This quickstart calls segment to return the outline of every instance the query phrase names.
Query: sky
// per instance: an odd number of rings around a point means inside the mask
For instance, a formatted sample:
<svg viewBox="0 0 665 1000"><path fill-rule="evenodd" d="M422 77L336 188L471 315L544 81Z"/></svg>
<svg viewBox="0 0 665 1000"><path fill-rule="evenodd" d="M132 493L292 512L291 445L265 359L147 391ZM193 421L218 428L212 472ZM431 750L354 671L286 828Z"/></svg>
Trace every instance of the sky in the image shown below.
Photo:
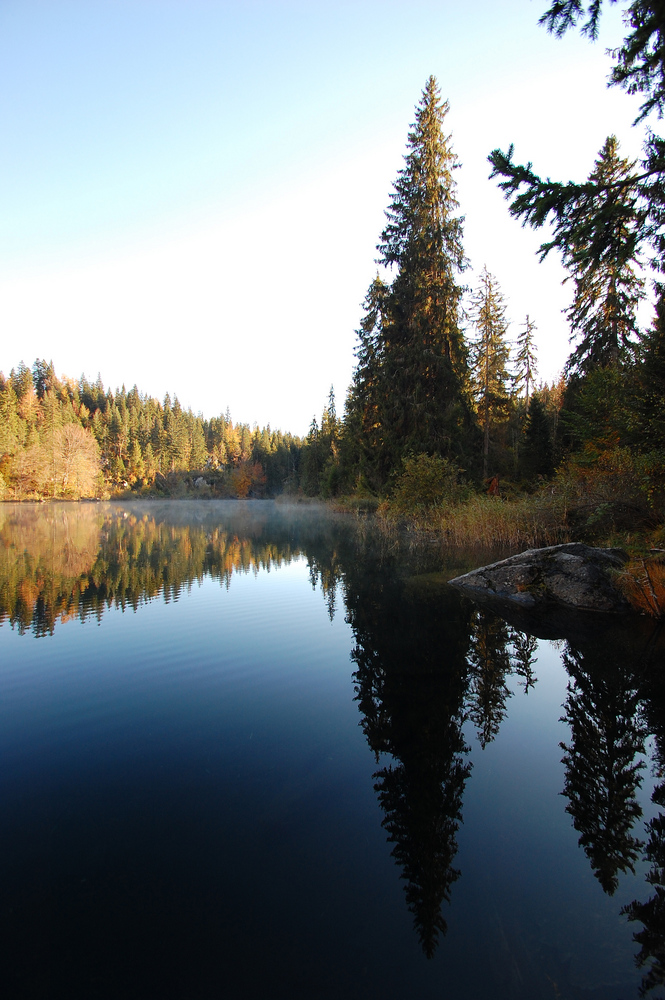
<svg viewBox="0 0 665 1000"><path fill-rule="evenodd" d="M595 45L572 31L558 40L537 24L548 0L244 0L1 0L0 20L0 368L6 375L22 361L52 360L58 376L100 378L113 389L124 383L161 400L167 392L207 418L230 410L233 420L304 435L334 386L338 414L342 412L354 365L354 349L366 291L377 271L376 258L390 193L403 161L409 128L427 78L433 73L450 108L444 125L460 163L456 181L469 267L461 280L472 289L485 265L504 293L513 342L527 314L536 323L540 378L556 379L570 350L564 310L573 292L555 255L540 264L535 252L547 234L524 229L511 217L486 160L490 150L515 144L515 159L556 180L584 180L608 134L617 134L623 155L639 157L645 130L631 127L639 102L605 83L612 62L605 51L623 38L619 5L606 9Z"/></svg>

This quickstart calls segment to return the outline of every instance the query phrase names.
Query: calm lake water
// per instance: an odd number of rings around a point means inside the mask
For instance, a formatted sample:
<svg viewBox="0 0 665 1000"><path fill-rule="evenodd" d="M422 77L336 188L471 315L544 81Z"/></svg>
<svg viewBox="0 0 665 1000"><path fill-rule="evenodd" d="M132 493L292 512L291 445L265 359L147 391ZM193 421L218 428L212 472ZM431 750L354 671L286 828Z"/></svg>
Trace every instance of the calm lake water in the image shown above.
<svg viewBox="0 0 665 1000"><path fill-rule="evenodd" d="M312 509L255 502L172 504L0 505L0 823L2 995L7 997L222 998L513 1000L623 1000L664 995L665 926L665 689L663 637L653 623L570 616L505 621L448 588L446 579L491 557L486 553L456 553L378 533L365 523Z"/></svg>

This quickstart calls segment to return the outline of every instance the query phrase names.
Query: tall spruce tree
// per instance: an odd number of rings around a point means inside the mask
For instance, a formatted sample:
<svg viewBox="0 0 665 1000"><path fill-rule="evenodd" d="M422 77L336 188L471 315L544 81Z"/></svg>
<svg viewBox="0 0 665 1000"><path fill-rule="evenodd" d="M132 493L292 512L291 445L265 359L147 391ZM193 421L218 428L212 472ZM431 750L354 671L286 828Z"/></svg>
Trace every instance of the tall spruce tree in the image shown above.
<svg viewBox="0 0 665 1000"><path fill-rule="evenodd" d="M467 380L467 354L461 327L461 298L464 291L457 278L466 265L462 244L462 218L455 214L458 207L453 173L458 164L443 126L449 107L442 99L434 76L427 81L408 140L404 167L400 169L386 214L387 222L378 247L380 264L395 271L395 276L385 292L374 282L368 297L354 385L354 406L368 417L362 423L370 432L372 450L381 449L379 475L384 481L410 451L448 456L458 450L461 430L469 415L464 391ZM380 318L380 325L371 322L372 317Z"/></svg>
<svg viewBox="0 0 665 1000"><path fill-rule="evenodd" d="M488 476L490 440L491 432L496 423L506 417L510 401L508 365L509 347L506 341L507 324L503 297L495 277L489 273L485 267L481 275L479 287L473 295L472 310L477 335L472 347L472 366L474 391L480 424L483 432L483 478Z"/></svg>
<svg viewBox="0 0 665 1000"><path fill-rule="evenodd" d="M518 336L516 348L514 384L518 390L524 387L525 413L529 411L530 390L533 386L537 370L537 360L534 336L536 326L527 313L524 326Z"/></svg>
<svg viewBox="0 0 665 1000"><path fill-rule="evenodd" d="M636 333L636 309L644 294L644 282L636 271L639 266L636 246L631 231L635 226L634 196L627 181L636 164L619 157L619 144L615 136L609 136L600 152L588 182L604 190L603 204L600 208L605 218L604 236L605 246L602 255L595 250L593 235L588 235L585 222L575 228L572 241L565 249L563 259L574 280L575 290L573 302L566 312L571 328L571 339L578 339L578 344L567 361L567 372L585 374L597 367L615 366L628 358Z"/></svg>

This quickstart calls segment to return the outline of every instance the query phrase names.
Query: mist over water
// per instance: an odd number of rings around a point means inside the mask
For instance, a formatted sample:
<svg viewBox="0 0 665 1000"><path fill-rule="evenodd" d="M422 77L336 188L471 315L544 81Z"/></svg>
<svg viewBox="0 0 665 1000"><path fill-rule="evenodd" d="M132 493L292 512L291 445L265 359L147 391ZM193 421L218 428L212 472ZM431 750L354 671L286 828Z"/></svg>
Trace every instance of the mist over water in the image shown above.
<svg viewBox="0 0 665 1000"><path fill-rule="evenodd" d="M0 829L3 887L0 930L9 956L7 995L117 997L428 997L620 999L663 993L658 958L664 940L660 896L665 851L662 778L665 689L661 680L662 640L651 623L578 618L573 623L506 621L463 598L444 581L491 556L443 549L316 506L232 502L0 505Z"/></svg>

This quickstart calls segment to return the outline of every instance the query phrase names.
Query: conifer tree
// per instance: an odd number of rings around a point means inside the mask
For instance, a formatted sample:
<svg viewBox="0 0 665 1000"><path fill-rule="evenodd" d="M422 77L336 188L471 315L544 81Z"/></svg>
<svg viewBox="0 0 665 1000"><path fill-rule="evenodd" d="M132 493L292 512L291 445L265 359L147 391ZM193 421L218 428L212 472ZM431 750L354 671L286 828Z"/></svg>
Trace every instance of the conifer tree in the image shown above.
<svg viewBox="0 0 665 1000"><path fill-rule="evenodd" d="M314 415L306 440L302 461L301 484L302 488L307 495L315 495L319 492L320 484L321 459L320 448L320 431L316 417Z"/></svg>
<svg viewBox="0 0 665 1000"><path fill-rule="evenodd" d="M469 415L464 394L468 377L467 354L460 321L462 289L457 277L466 265L462 244L462 219L455 214L458 207L453 173L458 164L443 126L449 108L447 102L442 102L436 80L432 75L427 82L409 135L404 167L400 169L386 214L388 220L381 237L379 264L395 270L395 278L385 291L376 281L368 294L354 387L356 408L362 413L363 424L371 424L371 448L382 450L380 478L400 467L403 456L410 452L449 455L459 447L460 431Z"/></svg>
<svg viewBox="0 0 665 1000"><path fill-rule="evenodd" d="M641 121L655 109L661 118L665 105L665 13L659 0L633 0L625 5L624 22L629 31L621 46L610 52L615 62L608 83L620 86L630 94L647 95L635 124ZM575 28L584 14L584 0L553 0L550 7L541 17L539 23L546 25L548 30L560 37L570 28ZM603 0L587 0L586 21L582 24L581 32L593 40L597 39Z"/></svg>
<svg viewBox="0 0 665 1000"><path fill-rule="evenodd" d="M333 451L336 450L336 444L338 437L338 425L336 413L336 405L333 385L331 385L327 404L324 408L321 423L321 436L326 443Z"/></svg>
<svg viewBox="0 0 665 1000"><path fill-rule="evenodd" d="M537 360L534 336L536 326L527 313L523 329L517 337L517 352L515 358L515 373L514 382L517 389L524 387L525 410L527 414L529 409L530 391L534 384L535 377L537 373Z"/></svg>
<svg viewBox="0 0 665 1000"><path fill-rule="evenodd" d="M336 412L336 405L333 385L331 385L327 404L324 408L322 415L320 437L319 441L322 466L320 481L320 489L323 496L328 497L335 495L339 491L340 475L339 427Z"/></svg>
<svg viewBox="0 0 665 1000"><path fill-rule="evenodd" d="M635 271L639 264L636 250L632 250L631 229L634 225L633 194L625 182L636 165L618 156L619 144L615 136L606 138L588 182L604 189L605 245L603 254L598 254L583 225L576 228L574 239L563 254L564 262L574 280L575 290L573 303L566 312L571 328L572 337L579 341L565 366L568 372L587 373L594 368L617 365L629 356L636 330L636 309L644 294L644 282Z"/></svg>
<svg viewBox="0 0 665 1000"><path fill-rule="evenodd" d="M31 371L22 360L18 366L17 370L12 369L9 378L12 386L19 400L21 400L28 395L32 394L33 390L33 377Z"/></svg>
<svg viewBox="0 0 665 1000"><path fill-rule="evenodd" d="M382 446L384 414L383 355L383 327L389 288L377 273L369 288L363 304L364 314L356 334L358 339L355 354L357 360L346 405L344 432L348 465L355 465L356 479L366 478L377 488L385 478L388 471L384 466L385 457Z"/></svg>
<svg viewBox="0 0 665 1000"><path fill-rule="evenodd" d="M44 360L36 359L32 368L32 373L34 388L38 398L42 399L48 389L52 388L55 380L55 373L53 367L53 363L48 363Z"/></svg>
<svg viewBox="0 0 665 1000"><path fill-rule="evenodd" d="M534 394L532 398L526 425L520 464L525 475L531 479L539 476L550 477L554 471L554 455L552 437L549 421L543 404L538 394Z"/></svg>
<svg viewBox="0 0 665 1000"><path fill-rule="evenodd" d="M634 386L632 395L631 406L638 447L644 450L659 450L665 452L665 289L659 286L659 293L656 305L656 316L652 329L644 336L639 350L640 363L636 368L633 375Z"/></svg>
<svg viewBox="0 0 665 1000"><path fill-rule="evenodd" d="M18 411L18 399L10 378L4 383L4 387L0 389L0 458L5 459L18 451L23 442L23 436Z"/></svg>
<svg viewBox="0 0 665 1000"><path fill-rule="evenodd" d="M507 414L510 398L508 386L509 378L507 367L509 356L509 349L506 339L507 325L504 300L495 277L489 273L485 267L482 272L479 287L473 295L472 308L477 337L472 346L472 367L475 399L483 435L483 477L487 477L491 429Z"/></svg>

